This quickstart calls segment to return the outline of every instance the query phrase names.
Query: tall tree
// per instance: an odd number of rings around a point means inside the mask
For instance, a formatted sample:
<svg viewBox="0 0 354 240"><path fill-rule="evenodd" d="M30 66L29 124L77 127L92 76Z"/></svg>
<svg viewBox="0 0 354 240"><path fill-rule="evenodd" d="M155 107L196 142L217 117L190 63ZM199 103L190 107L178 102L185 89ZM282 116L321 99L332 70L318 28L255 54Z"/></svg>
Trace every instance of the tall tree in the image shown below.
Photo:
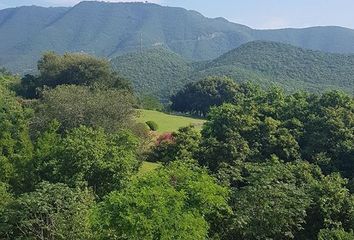
<svg viewBox="0 0 354 240"><path fill-rule="evenodd" d="M171 98L172 104L171 109L178 112L183 112L201 115L205 116L211 107L215 106L219 106L225 103L232 103L236 101L238 90L239 92L239 86L231 79L224 77L210 77L198 82L194 83L187 84L184 88Z"/></svg>
<svg viewBox="0 0 354 240"><path fill-rule="evenodd" d="M228 211L228 207L226 201L228 193L226 189L216 184L215 179L209 176L206 171L198 167L177 161L170 165L148 174L134 179L129 186L120 192L113 192L99 205L95 215L95 225L101 239L206 239L208 235L212 237L214 233L209 231L211 222L207 222L216 217L224 211Z"/></svg>

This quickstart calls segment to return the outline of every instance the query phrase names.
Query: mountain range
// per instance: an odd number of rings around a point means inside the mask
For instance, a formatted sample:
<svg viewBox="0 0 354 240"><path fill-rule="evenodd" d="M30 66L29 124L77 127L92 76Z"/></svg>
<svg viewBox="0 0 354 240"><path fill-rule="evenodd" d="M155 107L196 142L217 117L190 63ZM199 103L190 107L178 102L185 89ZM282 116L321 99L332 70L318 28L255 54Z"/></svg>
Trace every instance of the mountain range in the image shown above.
<svg viewBox="0 0 354 240"><path fill-rule="evenodd" d="M34 71L36 62L44 51L67 52L83 52L110 59L131 52L143 51L152 48L161 47L178 54L188 61L204 61L214 59L221 55L246 43L258 40L281 42L307 49L318 50L326 52L347 54L354 53L354 30L340 27L316 27L301 29L259 30L253 29L246 26L230 22L222 18L208 18L195 11L186 10L182 8L166 7L149 3L116 3L94 2L88 1L69 8L62 7L48 8L33 6L4 9L0 11L0 65L5 67L16 73L25 73Z"/></svg>
<svg viewBox="0 0 354 240"><path fill-rule="evenodd" d="M209 76L227 76L238 82L254 82L265 87L277 85L282 87L289 92L304 90L312 92L321 92L334 89L354 94L354 55L336 54L304 49L287 44L263 41L254 41L242 45L228 52L213 60L198 62L188 62L176 53L164 48L157 48L131 53L111 59L113 68L123 76L131 80L139 94L150 94L158 97L164 102L168 101L169 96L179 90L187 83L196 81Z"/></svg>

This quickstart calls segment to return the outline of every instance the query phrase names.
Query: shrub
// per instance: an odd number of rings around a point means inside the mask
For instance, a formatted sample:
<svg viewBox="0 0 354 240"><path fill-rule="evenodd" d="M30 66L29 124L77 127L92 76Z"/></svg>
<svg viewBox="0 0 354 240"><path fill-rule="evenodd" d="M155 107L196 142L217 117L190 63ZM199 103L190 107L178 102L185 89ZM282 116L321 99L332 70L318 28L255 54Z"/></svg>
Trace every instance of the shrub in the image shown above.
<svg viewBox="0 0 354 240"><path fill-rule="evenodd" d="M153 131L157 131L158 129L158 124L156 122L152 121L147 121L146 123L152 132Z"/></svg>

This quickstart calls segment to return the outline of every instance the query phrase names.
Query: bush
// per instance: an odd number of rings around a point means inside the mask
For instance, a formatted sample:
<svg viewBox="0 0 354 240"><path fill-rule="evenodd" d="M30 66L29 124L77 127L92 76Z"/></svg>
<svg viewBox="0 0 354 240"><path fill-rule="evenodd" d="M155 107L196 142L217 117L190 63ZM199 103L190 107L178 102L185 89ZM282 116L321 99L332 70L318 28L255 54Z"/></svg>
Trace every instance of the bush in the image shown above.
<svg viewBox="0 0 354 240"><path fill-rule="evenodd" d="M157 131L158 129L158 124L156 122L152 121L147 121L146 123L152 132L153 131Z"/></svg>

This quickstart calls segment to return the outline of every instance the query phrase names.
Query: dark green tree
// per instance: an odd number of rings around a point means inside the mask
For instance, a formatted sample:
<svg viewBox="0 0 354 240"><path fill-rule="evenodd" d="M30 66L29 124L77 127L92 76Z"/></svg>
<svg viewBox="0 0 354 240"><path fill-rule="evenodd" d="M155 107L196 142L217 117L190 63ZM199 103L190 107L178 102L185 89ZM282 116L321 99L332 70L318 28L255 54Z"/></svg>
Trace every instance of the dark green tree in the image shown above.
<svg viewBox="0 0 354 240"><path fill-rule="evenodd" d="M83 125L96 128L101 127L110 132L133 125L132 121L135 116L136 112L133 106L135 99L131 94L125 91L110 89L112 90L91 89L85 86L63 85L51 90L44 90L42 98L35 106L36 112L33 122L33 126L40 130L46 127L52 120L58 120L61 124L61 130L64 131Z"/></svg>
<svg viewBox="0 0 354 240"><path fill-rule="evenodd" d="M238 94L239 86L233 80L225 77L210 77L198 82L194 83L187 84L184 88L171 98L172 103L171 108L174 111L194 114L202 116L206 116L210 108L214 106L219 106L225 103L235 103Z"/></svg>
<svg viewBox="0 0 354 240"><path fill-rule="evenodd" d="M107 60L94 57L86 54L76 53L66 53L62 56L52 52L46 52L38 62L38 68L39 74L38 76L26 75L21 79L21 86L18 93L27 98L34 98L39 97L38 93L42 90L44 86L51 88L61 85L75 85L94 86L104 88L114 88L133 92L132 87L129 81L121 77L111 69L111 65Z"/></svg>
<svg viewBox="0 0 354 240"><path fill-rule="evenodd" d="M90 226L90 210L94 205L94 199L92 193L86 190L71 189L64 184L56 184L42 183L37 186L36 191L30 193L24 194L10 202L6 207L0 219L0 238L5 239L30 239L39 240L46 239L50 240L79 239L85 240L94 238Z"/></svg>

